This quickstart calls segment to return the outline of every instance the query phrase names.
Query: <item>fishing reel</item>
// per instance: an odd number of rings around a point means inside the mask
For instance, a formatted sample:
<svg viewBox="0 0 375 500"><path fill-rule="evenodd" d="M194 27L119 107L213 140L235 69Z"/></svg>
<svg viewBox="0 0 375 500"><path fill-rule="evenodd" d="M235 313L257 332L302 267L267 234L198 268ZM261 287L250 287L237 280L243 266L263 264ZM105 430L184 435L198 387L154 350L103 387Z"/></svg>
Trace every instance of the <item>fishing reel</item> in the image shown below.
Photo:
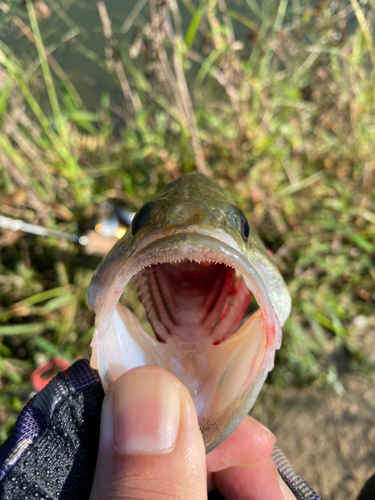
<svg viewBox="0 0 375 500"><path fill-rule="evenodd" d="M119 204L114 201L107 201L97 207L95 217L91 220L87 231L82 234L69 233L53 229L49 229L39 225L28 223L20 219L14 219L0 215L0 228L17 232L19 231L46 237L54 237L60 239L64 239L81 246L85 254L90 255L105 256L118 240L122 238L130 226L135 213L124 206Z"/></svg>

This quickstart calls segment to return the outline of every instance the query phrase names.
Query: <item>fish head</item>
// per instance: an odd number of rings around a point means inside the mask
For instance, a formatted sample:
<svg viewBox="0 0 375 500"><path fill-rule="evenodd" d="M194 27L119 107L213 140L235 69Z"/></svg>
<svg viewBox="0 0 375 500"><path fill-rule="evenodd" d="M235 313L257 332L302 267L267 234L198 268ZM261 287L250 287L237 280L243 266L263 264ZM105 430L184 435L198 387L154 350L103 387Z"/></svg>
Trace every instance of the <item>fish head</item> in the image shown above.
<svg viewBox="0 0 375 500"><path fill-rule="evenodd" d="M191 174L179 178L163 188L153 200L145 204L134 217L131 227L103 261L95 272L89 290L89 300L96 313L96 326L92 343L92 366L98 369L105 390L124 372L136 366L149 365L159 366L175 374L189 390L195 405L207 453L222 442L236 427L251 408L274 362L275 349L281 346L281 328L290 312L290 297L282 278L254 229L226 192L214 181L200 174ZM131 285L135 288L148 320L149 332L142 326L135 314L118 301ZM255 309L249 317L247 311L254 305Z"/></svg>

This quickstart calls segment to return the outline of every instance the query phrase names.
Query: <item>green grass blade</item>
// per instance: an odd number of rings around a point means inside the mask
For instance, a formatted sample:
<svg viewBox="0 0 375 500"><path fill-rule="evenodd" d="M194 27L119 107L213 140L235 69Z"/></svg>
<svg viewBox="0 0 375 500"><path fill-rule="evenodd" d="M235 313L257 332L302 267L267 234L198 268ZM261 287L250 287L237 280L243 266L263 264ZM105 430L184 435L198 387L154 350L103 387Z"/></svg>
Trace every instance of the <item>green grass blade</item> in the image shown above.
<svg viewBox="0 0 375 500"><path fill-rule="evenodd" d="M29 14L30 22L34 37L37 49L48 96L57 131L65 143L67 138L63 137L63 120L51 73L42 39L35 13L32 1L30 0L26 0L27 9Z"/></svg>
<svg viewBox="0 0 375 500"><path fill-rule="evenodd" d="M9 75L1 91L0 96L0 124L3 115L8 105L9 93L12 81L10 77Z"/></svg>
<svg viewBox="0 0 375 500"><path fill-rule="evenodd" d="M52 343L46 339L42 337L34 337L33 341L36 347L50 357L56 356L61 357L65 359L71 363L74 363L75 359L67 352L57 347Z"/></svg>
<svg viewBox="0 0 375 500"><path fill-rule="evenodd" d="M185 44L188 50L189 49L190 49L193 43L200 23L206 8L205 2L203 3L200 6L195 12L188 29L185 36Z"/></svg>
<svg viewBox="0 0 375 500"><path fill-rule="evenodd" d="M13 325L8 325L0 326L0 336L28 335L37 335L44 331L45 327L43 323L31 323L27 324Z"/></svg>

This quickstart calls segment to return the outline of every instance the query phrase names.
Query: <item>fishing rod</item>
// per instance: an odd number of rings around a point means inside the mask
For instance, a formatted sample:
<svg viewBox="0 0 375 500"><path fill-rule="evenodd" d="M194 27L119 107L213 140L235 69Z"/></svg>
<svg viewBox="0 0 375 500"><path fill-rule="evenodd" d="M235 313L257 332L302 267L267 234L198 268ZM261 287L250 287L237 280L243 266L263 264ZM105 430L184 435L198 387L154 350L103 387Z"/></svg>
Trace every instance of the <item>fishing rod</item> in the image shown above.
<svg viewBox="0 0 375 500"><path fill-rule="evenodd" d="M20 231L41 236L49 236L54 237L59 239L63 239L85 246L90 242L88 236L65 232L53 229L49 229L39 225L33 224L28 223L20 219L14 219L0 215L0 227L4 229L8 229L12 231L16 232Z"/></svg>
<svg viewBox="0 0 375 500"><path fill-rule="evenodd" d="M13 219L0 214L0 228L6 229L16 232L20 231L40 236L49 237L66 240L83 247L85 253L89 255L105 255L112 247L126 232L134 216L133 212L124 207L119 207L107 201L100 209L101 213L93 228L83 234L71 233L47 228L37 224L31 224L20 219Z"/></svg>

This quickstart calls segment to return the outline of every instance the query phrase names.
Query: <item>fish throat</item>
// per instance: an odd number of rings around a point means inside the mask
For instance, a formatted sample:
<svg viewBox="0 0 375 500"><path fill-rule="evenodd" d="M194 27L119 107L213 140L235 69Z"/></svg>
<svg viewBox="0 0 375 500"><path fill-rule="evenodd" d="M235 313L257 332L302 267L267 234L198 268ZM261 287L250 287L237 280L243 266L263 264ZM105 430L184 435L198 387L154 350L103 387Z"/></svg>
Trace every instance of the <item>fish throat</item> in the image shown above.
<svg viewBox="0 0 375 500"><path fill-rule="evenodd" d="M184 259L176 262L154 264L144 269L133 278L139 299L143 304L150 324L158 341L166 343L173 337L174 341L191 344L205 343L213 345L219 345L235 332L240 325L251 301L252 294L246 286L242 277L234 268L222 263L206 261L199 262L189 259Z"/></svg>

